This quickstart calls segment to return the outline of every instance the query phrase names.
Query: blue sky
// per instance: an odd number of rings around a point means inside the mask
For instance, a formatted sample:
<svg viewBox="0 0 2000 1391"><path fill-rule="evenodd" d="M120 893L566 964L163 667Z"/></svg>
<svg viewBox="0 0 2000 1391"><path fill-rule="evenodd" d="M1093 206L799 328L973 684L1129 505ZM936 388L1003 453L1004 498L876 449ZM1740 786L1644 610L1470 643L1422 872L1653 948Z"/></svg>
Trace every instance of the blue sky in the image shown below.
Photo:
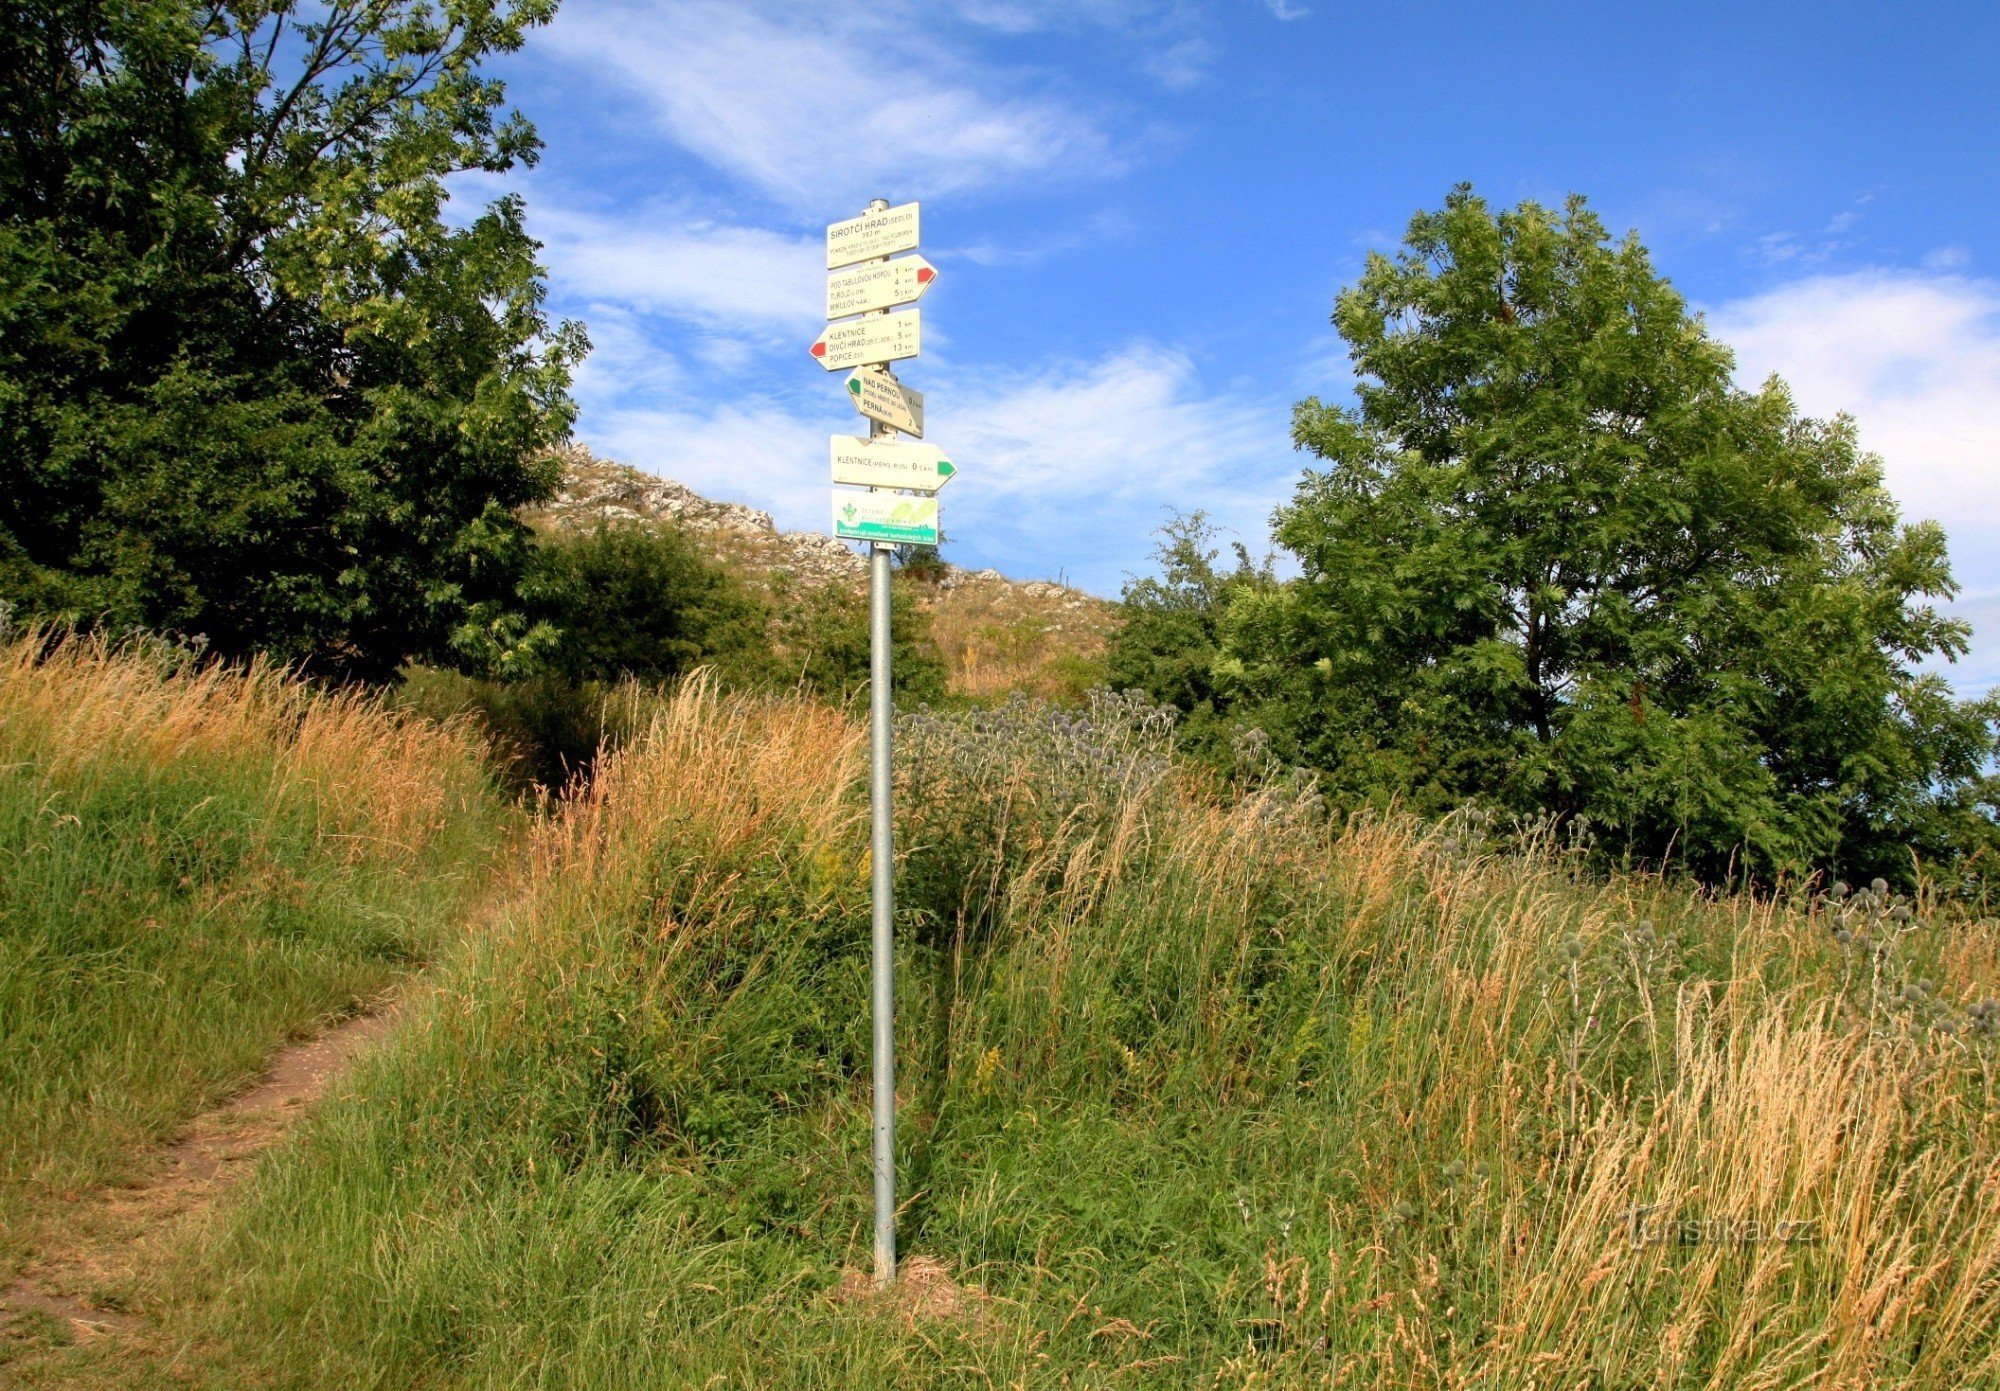
<svg viewBox="0 0 2000 1391"><path fill-rule="evenodd" d="M1946 523L1977 650L1949 674L1968 693L2000 682L2000 6L1962 4L1340 4L1303 0L870 0L847 4L752 0L572 0L499 70L548 145L540 167L516 177L551 274L552 309L587 322L597 349L577 381L581 437L601 453L771 511L787 529L826 526L826 435L858 427L838 383L805 352L822 325L822 228L877 197L924 202L925 253L941 271L924 303L926 355L901 370L927 397L928 432L962 468L943 500L951 559L1110 593L1148 563L1153 529L1173 511L1203 507L1257 548L1306 461L1288 443L1290 403L1307 394L1344 398L1352 378L1327 314L1370 248L1392 249L1409 217L1465 179L1496 204L1584 193L1615 232L1636 228L1665 273L1736 350L1747 382L1779 371L1810 414L1853 413L1908 514Z"/></svg>

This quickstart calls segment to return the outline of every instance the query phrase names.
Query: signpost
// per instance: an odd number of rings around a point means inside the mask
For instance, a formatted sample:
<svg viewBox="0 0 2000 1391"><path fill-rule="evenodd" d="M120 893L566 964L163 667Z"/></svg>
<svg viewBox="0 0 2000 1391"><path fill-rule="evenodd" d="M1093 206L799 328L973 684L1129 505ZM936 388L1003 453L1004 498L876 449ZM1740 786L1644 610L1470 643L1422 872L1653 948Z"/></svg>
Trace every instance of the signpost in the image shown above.
<svg viewBox="0 0 2000 1391"><path fill-rule="evenodd" d="M933 495L957 472L954 466L936 445L835 435L831 440L832 482L874 488L905 489ZM836 493L836 500L852 495Z"/></svg>
<svg viewBox="0 0 2000 1391"><path fill-rule="evenodd" d="M871 311L889 309L917 301L936 279L936 269L920 255L870 264L828 277L825 314L829 320Z"/></svg>
<svg viewBox="0 0 2000 1391"><path fill-rule="evenodd" d="M941 540L937 493L957 470L938 446L898 440L897 432L921 438L924 427L924 396L902 385L887 364L920 355L921 311L886 312L919 299L936 279L936 270L921 255L889 259L919 246L919 204L892 206L878 198L862 216L827 227L827 291L828 320L861 317L829 325L809 351L828 371L857 367L845 384L858 411L872 422L868 438L836 434L830 446L834 535L868 543L870 554L870 719L872 1106L875 1277L879 1286L891 1284L896 1272L894 1136L893 848L890 559L897 545L938 545Z"/></svg>
<svg viewBox="0 0 2000 1391"><path fill-rule="evenodd" d="M914 310L901 314L875 314L856 320L829 325L808 350L829 371L865 365L874 365L919 356L921 344L920 311Z"/></svg>
<svg viewBox="0 0 2000 1391"><path fill-rule="evenodd" d="M923 435L924 401L922 393L906 387L885 371L863 368L851 374L845 383L859 413L873 421L918 438Z"/></svg>

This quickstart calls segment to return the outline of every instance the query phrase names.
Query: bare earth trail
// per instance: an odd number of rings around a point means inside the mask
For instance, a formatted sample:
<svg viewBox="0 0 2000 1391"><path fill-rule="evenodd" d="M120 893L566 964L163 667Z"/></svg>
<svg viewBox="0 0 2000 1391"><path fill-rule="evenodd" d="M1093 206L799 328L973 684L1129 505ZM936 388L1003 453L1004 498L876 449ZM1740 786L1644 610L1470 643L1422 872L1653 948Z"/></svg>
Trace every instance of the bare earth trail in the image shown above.
<svg viewBox="0 0 2000 1391"><path fill-rule="evenodd" d="M130 1182L83 1194L53 1225L50 1238L33 1263L0 1293L0 1339L12 1341L32 1334L32 1324L75 1344L143 1336L147 1321L124 1304L130 1291L143 1291L178 1233L182 1233L254 1167L254 1161L281 1139L300 1116L394 1027L402 1008L402 998L375 1002L310 1038L285 1047L271 1057L259 1082L192 1120L177 1141L157 1152ZM0 1386L6 1386L8 1369L0 1358Z"/></svg>

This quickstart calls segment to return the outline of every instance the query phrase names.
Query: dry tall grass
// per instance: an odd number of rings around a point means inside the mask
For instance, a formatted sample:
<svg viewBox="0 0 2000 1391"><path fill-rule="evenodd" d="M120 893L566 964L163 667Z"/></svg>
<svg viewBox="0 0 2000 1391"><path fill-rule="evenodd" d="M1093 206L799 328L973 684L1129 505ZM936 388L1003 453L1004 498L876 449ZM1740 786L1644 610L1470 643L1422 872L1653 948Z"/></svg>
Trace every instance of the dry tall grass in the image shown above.
<svg viewBox="0 0 2000 1391"><path fill-rule="evenodd" d="M930 619L932 638L946 662L947 688L952 695L991 701L1017 693L1048 699L1074 699L1102 680L1111 636L1118 620L1116 606L1069 589L1038 591L1010 581L965 579L952 589L933 593L922 604Z"/></svg>
<svg viewBox="0 0 2000 1391"><path fill-rule="evenodd" d="M321 693L275 669L202 666L170 648L30 634L0 646L0 932L0 1206L11 1218L0 1265L20 1255L32 1214L52 1195L119 1175L143 1146L252 1073L283 1039L381 989L404 964L433 950L506 820L471 731L396 717L362 695Z"/></svg>
<svg viewBox="0 0 2000 1391"><path fill-rule="evenodd" d="M536 833L529 894L448 980L429 1022L264 1185L233 1238L233 1337L273 1359L281 1385L338 1375L361 1384L1520 1388L1973 1387L2000 1383L2000 1100L1993 1091L1996 924L1931 921L1887 900L1717 900L1649 878L1597 879L1545 841L1502 842L1474 817L1430 827L1390 815L1329 822L1306 791L1283 783L1229 798L1178 770L1131 706L918 716L904 722L900 1032L904 1246L983 1290L976 1319L882 1320L840 1294L843 1269L867 1262L866 843L857 721L805 703L731 697L697 683L661 706L587 793Z"/></svg>
<svg viewBox="0 0 2000 1391"><path fill-rule="evenodd" d="M245 670L191 663L170 650L116 645L99 638L49 640L32 634L0 648L0 741L51 789L76 786L102 769L204 767L268 761L272 797L310 796L330 837L368 838L416 854L480 793L482 748L468 723L446 724L398 716L362 692L321 692L260 661Z"/></svg>

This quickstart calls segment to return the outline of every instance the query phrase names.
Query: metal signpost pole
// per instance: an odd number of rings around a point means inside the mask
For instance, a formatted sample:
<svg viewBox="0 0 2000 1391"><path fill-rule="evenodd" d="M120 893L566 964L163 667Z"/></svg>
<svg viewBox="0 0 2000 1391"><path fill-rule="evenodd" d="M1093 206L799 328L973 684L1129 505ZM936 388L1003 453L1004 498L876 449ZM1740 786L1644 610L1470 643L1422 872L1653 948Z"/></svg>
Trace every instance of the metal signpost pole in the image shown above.
<svg viewBox="0 0 2000 1391"><path fill-rule="evenodd" d="M920 246L920 207L915 201L896 208L877 198L860 217L827 227L827 327L808 350L826 371L856 368L845 384L856 409L873 422L866 438L835 434L829 442L834 535L868 543L870 564L872 996L873 1034L872 1111L875 1276L878 1287L891 1285L896 1275L894 995L893 964L894 863L892 781L891 559L897 544L938 544L941 539L936 493L959 472L945 451L934 445L899 441L899 431L920 440L924 431L924 395L901 385L889 364L921 353L921 310L890 314L898 306L914 304L937 278L937 269L920 256L897 257Z"/></svg>
<svg viewBox="0 0 2000 1391"><path fill-rule="evenodd" d="M894 1281L896 1266L895 1217L895 1101L893 957L893 871L891 603L891 543L871 542L871 821L873 1072L872 1076L875 1280L882 1287ZM894 437L893 427L871 421L870 439ZM891 205L879 198L868 205L867 213L884 212Z"/></svg>

